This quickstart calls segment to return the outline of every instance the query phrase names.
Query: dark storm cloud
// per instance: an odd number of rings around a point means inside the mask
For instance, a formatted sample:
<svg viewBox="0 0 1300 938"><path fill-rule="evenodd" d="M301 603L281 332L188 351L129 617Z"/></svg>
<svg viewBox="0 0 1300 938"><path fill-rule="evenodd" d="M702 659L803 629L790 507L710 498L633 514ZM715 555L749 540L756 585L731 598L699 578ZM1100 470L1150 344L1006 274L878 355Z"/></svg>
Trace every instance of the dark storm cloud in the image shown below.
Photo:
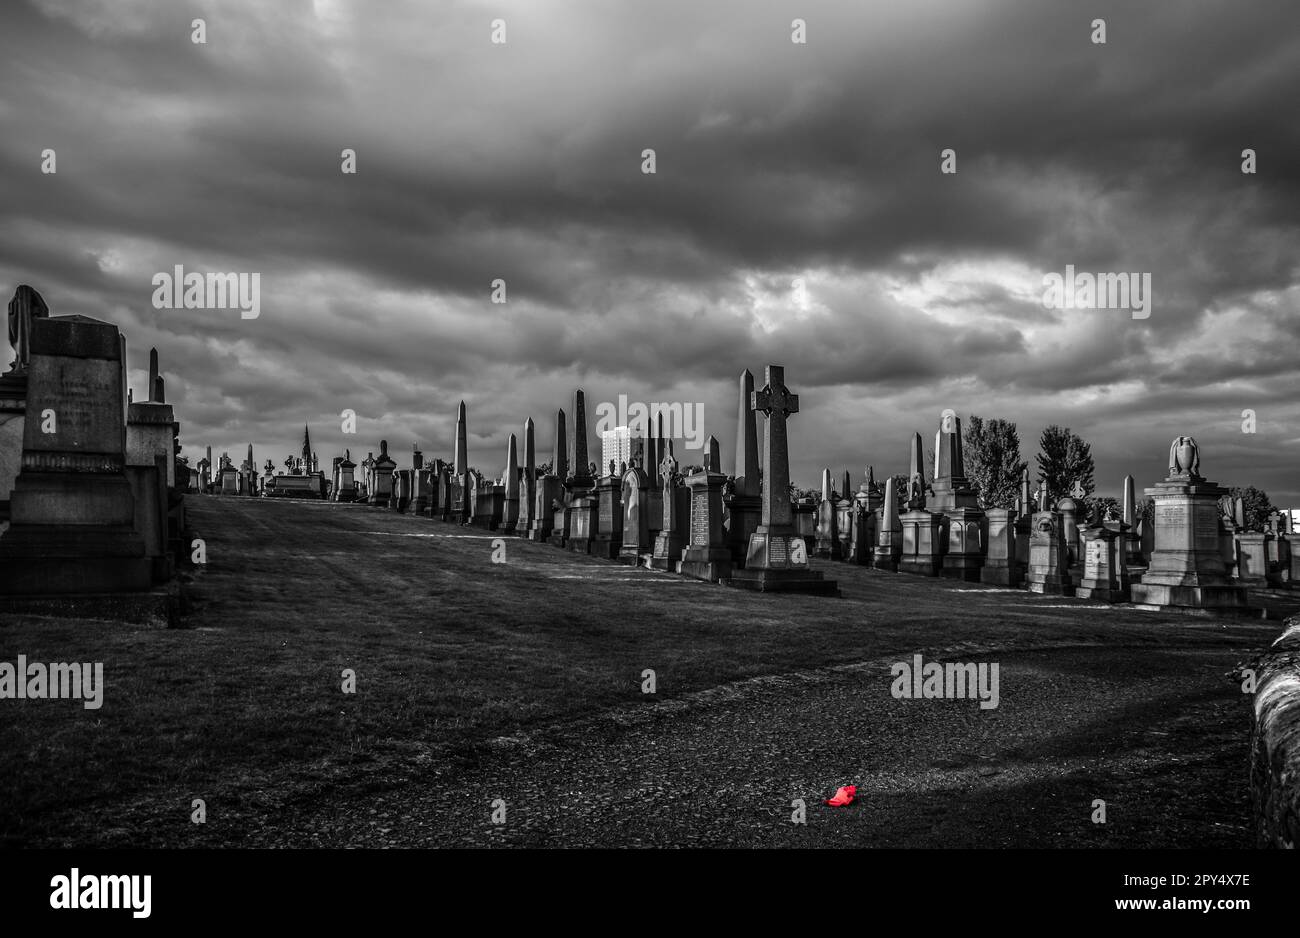
<svg viewBox="0 0 1300 938"><path fill-rule="evenodd" d="M796 476L811 484L820 464L862 466L870 449L903 455L911 428L930 434L943 407L1020 420L1026 454L1047 422L1091 431L1104 488L1125 471L1158 473L1163 435L1202 433L1224 456L1210 464L1300 499L1283 441L1300 437L1296 387L1300 134L1289 116L1300 71L1300 43L1293 3L921 3L415 4L224 4L208 13L154 3L50 1L6 7L0 41L1 288L33 282L56 310L110 318L127 332L136 386L148 347L158 345L187 444L293 451L305 420L322 454L373 449L382 435L446 450L457 400L470 401L472 445L494 469L526 414L538 421L538 450L549 454L552 416L580 383L593 399L699 400L731 459L737 372L781 360L805 407L794 423ZM262 273L263 315L151 309L150 277L173 266ZM1043 309L1040 278L1070 264L1083 271L1150 271L1156 298L1148 321L1120 311ZM336 431L345 407L362 416L361 444ZM1239 433L1240 410L1259 408L1260 434ZM1238 172L1243 147L1259 150L1260 175ZM191 17L207 17L208 45L189 42ZM43 148L58 150L58 176L38 173ZM488 23L506 18L510 42L491 46ZM808 45L789 43L792 17L808 20ZM958 175L939 175L940 150L957 150ZM1087 41L1093 17L1107 18L1107 45ZM338 172L343 147L358 151L358 175ZM510 303L489 304L490 283L506 279ZM657 150L658 174L639 172L643 148Z"/></svg>

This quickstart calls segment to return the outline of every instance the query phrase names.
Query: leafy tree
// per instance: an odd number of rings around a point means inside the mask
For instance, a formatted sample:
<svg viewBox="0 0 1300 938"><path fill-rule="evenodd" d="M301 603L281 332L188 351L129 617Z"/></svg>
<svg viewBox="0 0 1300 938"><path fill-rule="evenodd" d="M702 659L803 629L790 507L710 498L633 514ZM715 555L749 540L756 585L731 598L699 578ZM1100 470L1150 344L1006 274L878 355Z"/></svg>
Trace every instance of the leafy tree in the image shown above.
<svg viewBox="0 0 1300 938"><path fill-rule="evenodd" d="M1052 499L1069 495L1076 481L1082 485L1086 498L1094 489L1094 461L1090 451L1090 445L1068 428L1057 425L1050 425L1041 432L1039 444L1040 452L1036 455L1039 482L1045 481Z"/></svg>
<svg viewBox="0 0 1300 938"><path fill-rule="evenodd" d="M1117 498L1110 496L1101 496L1093 499L1088 516L1089 520L1105 520L1108 510L1116 520L1122 520L1122 506Z"/></svg>
<svg viewBox="0 0 1300 938"><path fill-rule="evenodd" d="M908 477L906 474L900 473L892 476L894 483L896 497L901 501L905 502L907 493ZM881 481L881 489L883 494L885 487L884 481Z"/></svg>
<svg viewBox="0 0 1300 938"><path fill-rule="evenodd" d="M816 502L820 502L821 495L821 491L820 487L813 489L807 489L799 487L796 483L792 482L789 485L789 493L792 504L804 498L811 498Z"/></svg>
<svg viewBox="0 0 1300 938"><path fill-rule="evenodd" d="M1273 506L1267 494L1253 486L1230 488L1229 492L1232 497L1240 497L1243 502L1243 509L1245 528L1249 531L1262 531L1266 529L1268 516L1276 510Z"/></svg>
<svg viewBox="0 0 1300 938"><path fill-rule="evenodd" d="M1020 455L1020 443L1016 424L1012 421L995 418L986 421L972 414L963 428L963 454L966 475L979 489L979 503L984 508L1013 508L1018 500L1021 472L1027 465Z"/></svg>

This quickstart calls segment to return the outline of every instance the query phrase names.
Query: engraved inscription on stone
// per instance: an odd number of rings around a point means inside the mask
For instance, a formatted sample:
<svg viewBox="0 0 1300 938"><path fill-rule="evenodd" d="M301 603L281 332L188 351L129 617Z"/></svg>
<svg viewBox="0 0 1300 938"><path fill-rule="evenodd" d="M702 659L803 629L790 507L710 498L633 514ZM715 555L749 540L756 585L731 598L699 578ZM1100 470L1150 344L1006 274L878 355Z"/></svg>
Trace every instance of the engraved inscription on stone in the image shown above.
<svg viewBox="0 0 1300 938"><path fill-rule="evenodd" d="M1199 506L1194 516L1194 538L1198 545L1217 547L1219 536L1219 524L1217 508L1212 505L1207 506Z"/></svg>
<svg viewBox="0 0 1300 938"><path fill-rule="evenodd" d="M1186 512L1186 506L1180 505L1165 505L1157 507L1157 524L1161 526L1182 526L1186 524L1187 517Z"/></svg>
<svg viewBox="0 0 1300 938"><path fill-rule="evenodd" d="M38 383L34 379L32 387L47 386L58 390L37 403L37 414L46 409L53 410L57 418L55 433L42 432L42 421L32 421L25 430L25 447L30 450L111 453L121 451L121 414L117 406L120 396L121 373L116 362L79 362L54 368L54 374L39 375L46 380Z"/></svg>
<svg viewBox="0 0 1300 938"><path fill-rule="evenodd" d="M707 512L708 505L707 492L700 492L693 500L691 515L691 544L697 546L707 546L709 539L708 517Z"/></svg>
<svg viewBox="0 0 1300 938"><path fill-rule="evenodd" d="M770 565L784 565L789 563L788 539L780 537L775 537L768 540L768 557Z"/></svg>
<svg viewBox="0 0 1300 938"><path fill-rule="evenodd" d="M1104 543L1097 541L1088 542L1085 563L1085 577L1090 579L1099 577L1102 571L1104 560Z"/></svg>

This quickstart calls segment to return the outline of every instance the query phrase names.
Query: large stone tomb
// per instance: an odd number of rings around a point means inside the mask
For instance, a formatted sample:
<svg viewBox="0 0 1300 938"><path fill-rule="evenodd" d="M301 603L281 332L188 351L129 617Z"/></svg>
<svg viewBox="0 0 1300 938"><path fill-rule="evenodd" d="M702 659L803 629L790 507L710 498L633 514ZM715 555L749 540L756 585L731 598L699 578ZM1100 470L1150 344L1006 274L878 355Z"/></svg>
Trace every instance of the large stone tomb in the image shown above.
<svg viewBox="0 0 1300 938"><path fill-rule="evenodd" d="M141 591L150 589L152 571L144 540L136 529L135 501L125 471L125 389L123 345L116 326L80 316L40 318L33 322L21 468L10 498L11 525L0 540L0 593L24 595Z"/></svg>
<svg viewBox="0 0 1300 938"><path fill-rule="evenodd" d="M1170 476L1144 492L1154 500L1154 545L1149 564L1140 582L1131 586L1132 601L1141 608L1183 612L1191 614L1250 614L1246 587L1229 579L1222 559L1219 500L1228 491L1199 475L1199 448L1192 437L1178 437L1170 448Z"/></svg>

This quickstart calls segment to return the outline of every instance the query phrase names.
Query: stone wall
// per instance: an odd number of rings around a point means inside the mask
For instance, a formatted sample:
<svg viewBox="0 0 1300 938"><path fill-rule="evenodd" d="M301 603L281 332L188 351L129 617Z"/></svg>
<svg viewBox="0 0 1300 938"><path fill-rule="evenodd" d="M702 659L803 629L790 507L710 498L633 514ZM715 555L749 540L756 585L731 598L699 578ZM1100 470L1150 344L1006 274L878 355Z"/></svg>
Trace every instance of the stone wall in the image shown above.
<svg viewBox="0 0 1300 938"><path fill-rule="evenodd" d="M1251 797L1255 820L1257 847L1294 848L1300 843L1300 615L1286 620L1284 631L1271 648L1248 666L1254 670L1256 678L1251 739Z"/></svg>

